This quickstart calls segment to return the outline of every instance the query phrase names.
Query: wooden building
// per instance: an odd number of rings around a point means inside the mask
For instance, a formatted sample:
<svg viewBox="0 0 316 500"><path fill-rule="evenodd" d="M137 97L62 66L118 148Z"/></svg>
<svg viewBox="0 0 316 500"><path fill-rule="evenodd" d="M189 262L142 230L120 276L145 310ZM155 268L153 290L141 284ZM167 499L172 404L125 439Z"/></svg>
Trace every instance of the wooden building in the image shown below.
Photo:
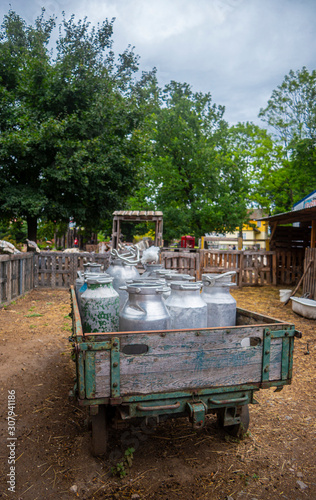
<svg viewBox="0 0 316 500"><path fill-rule="evenodd" d="M292 284L297 283L304 273L303 288L303 293L307 293L311 299L316 299L316 206L309 204L307 196L302 201L306 200L306 203L309 208L296 208L301 206L299 202L292 211L258 219L269 223L271 232L269 240L269 244L270 250L276 252L276 269L277 277L276 282L281 283Z"/></svg>
<svg viewBox="0 0 316 500"><path fill-rule="evenodd" d="M138 223L143 222L155 222L155 246L161 247L163 244L162 236L163 234L163 213L160 211L115 211L113 214L112 244L112 247L117 249L120 238L121 232L121 221Z"/></svg>

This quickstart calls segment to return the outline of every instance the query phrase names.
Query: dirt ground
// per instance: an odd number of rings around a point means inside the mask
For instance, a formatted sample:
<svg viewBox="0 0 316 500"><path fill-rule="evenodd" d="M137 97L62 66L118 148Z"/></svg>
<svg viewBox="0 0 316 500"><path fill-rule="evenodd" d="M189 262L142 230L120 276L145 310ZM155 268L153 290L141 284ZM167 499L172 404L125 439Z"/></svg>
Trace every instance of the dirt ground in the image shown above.
<svg viewBox="0 0 316 500"><path fill-rule="evenodd" d="M207 417L207 424L202 431L193 431L188 419L168 420L154 429L146 427L145 423L112 432L108 454L103 459L92 457L90 447L91 432L88 425L87 412L67 397L74 384L74 364L71 358L71 346L68 340L71 330L69 291L60 290L35 290L0 311L1 449L1 498L30 500L67 499L157 499L161 500L188 499L240 500L283 499L316 499L315 386L315 321L305 319L293 313L290 304L284 306L279 301L279 289L267 288L246 288L234 291L238 306L292 322L303 334L303 338L295 340L293 383L276 394L273 389L262 390L255 394L259 405L251 405L249 435L241 442L218 430L215 416ZM129 458L130 468L125 461L114 476L111 468L120 463L117 449L123 452L132 447L136 450ZM16 484L15 492L9 491L10 457L16 459L14 475L10 475ZM15 405L16 420L9 423L8 394Z"/></svg>

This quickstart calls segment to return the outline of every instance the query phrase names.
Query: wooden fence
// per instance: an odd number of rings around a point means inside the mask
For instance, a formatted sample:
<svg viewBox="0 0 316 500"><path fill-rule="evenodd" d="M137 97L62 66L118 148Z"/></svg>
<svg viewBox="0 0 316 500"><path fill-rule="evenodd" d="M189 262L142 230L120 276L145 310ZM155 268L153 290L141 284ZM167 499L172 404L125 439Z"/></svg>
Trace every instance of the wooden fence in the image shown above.
<svg viewBox="0 0 316 500"><path fill-rule="evenodd" d="M304 271L307 269L306 275L303 280L303 295L308 294L308 299L316 300L316 248L306 248L305 255L304 267ZM311 260L312 262L310 266Z"/></svg>
<svg viewBox="0 0 316 500"><path fill-rule="evenodd" d="M179 271L180 273L189 274L195 276L196 280L200 278L200 252L178 251L168 251L163 250L161 253L161 262L166 269L175 270Z"/></svg>
<svg viewBox="0 0 316 500"><path fill-rule="evenodd" d="M275 251L202 250L194 251L173 251L165 249L161 253L161 260L164 267L193 275L197 279L201 279L202 273L220 273L230 271L236 271L236 286L288 285L295 285L303 273L304 250L302 249L291 252L279 250ZM4 305L27 292L35 287L60 288L68 288L75 283L78 270L83 270L84 262L97 262L102 264L105 271L109 264L109 254L49 252L42 252L39 254L35 253L19 254L11 256L0 255L0 305ZM306 249L305 268L311 258L315 262L310 268L304 281L304 293L309 292L311 298L316 298L316 249Z"/></svg>
<svg viewBox="0 0 316 500"><path fill-rule="evenodd" d="M236 282L237 286L255 286L276 284L276 259L275 252L263 251L250 251L228 250L200 250L201 258L200 263L201 273L210 273L236 271Z"/></svg>
<svg viewBox="0 0 316 500"><path fill-rule="evenodd" d="M276 278L276 282L281 285L292 285L298 282L301 277L303 273L304 262L305 248L298 249L294 248L290 250L275 250L276 258L276 266L275 270Z"/></svg>
<svg viewBox="0 0 316 500"><path fill-rule="evenodd" d="M94 262L101 263L105 270L109 264L109 254L77 253L51 252L42 252L39 254L34 254L34 287L67 288L74 284L77 276L77 271L84 269L83 264L87 262Z"/></svg>
<svg viewBox="0 0 316 500"><path fill-rule="evenodd" d="M33 274L33 253L25 253L27 254L5 255L0 255L0 306L3 306L20 296L33 289L34 285Z"/></svg>

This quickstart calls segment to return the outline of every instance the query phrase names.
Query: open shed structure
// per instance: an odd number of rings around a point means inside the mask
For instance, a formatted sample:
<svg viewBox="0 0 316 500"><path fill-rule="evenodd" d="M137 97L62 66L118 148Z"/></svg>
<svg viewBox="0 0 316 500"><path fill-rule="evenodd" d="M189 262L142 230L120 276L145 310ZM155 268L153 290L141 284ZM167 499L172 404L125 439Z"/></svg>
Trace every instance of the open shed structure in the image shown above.
<svg viewBox="0 0 316 500"><path fill-rule="evenodd" d="M303 283L303 293L310 293L309 298L316 299L316 205L309 208L305 208L258 219L269 223L271 231L269 242L270 250L276 251L276 262L277 282L291 284L296 283L306 270Z"/></svg>
<svg viewBox="0 0 316 500"><path fill-rule="evenodd" d="M163 233L163 213L160 211L115 211L113 214L112 242L112 247L116 249L118 248L118 244L120 240L121 228L121 221L138 223L145 222L155 222L155 246L161 247L163 243L162 237Z"/></svg>

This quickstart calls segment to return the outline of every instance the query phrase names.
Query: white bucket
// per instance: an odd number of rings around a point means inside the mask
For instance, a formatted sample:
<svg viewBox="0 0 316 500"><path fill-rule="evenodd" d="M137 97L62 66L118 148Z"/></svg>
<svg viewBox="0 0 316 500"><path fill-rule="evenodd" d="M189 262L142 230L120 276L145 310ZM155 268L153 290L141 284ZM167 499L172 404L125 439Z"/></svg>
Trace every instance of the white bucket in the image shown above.
<svg viewBox="0 0 316 500"><path fill-rule="evenodd" d="M279 290L280 297L280 301L282 302L286 302L290 297L292 293L292 290L284 289L283 290Z"/></svg>

